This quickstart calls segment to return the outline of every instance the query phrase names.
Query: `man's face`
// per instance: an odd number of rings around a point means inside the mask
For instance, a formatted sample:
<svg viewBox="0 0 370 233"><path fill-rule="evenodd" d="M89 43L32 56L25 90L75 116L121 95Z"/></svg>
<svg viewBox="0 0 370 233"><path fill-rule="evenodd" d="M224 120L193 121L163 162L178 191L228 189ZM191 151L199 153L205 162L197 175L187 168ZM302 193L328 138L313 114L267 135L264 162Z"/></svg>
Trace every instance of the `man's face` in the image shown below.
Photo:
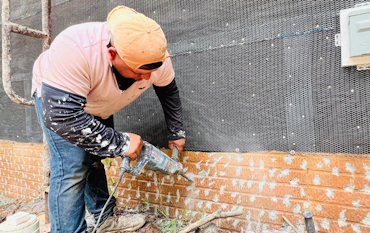
<svg viewBox="0 0 370 233"><path fill-rule="evenodd" d="M141 74L133 71L120 57L116 51L114 47L110 47L108 53L109 60L110 60L112 64L121 75L125 77L135 79L133 80L139 81L143 79L145 80L149 80L151 75L151 73Z"/></svg>
<svg viewBox="0 0 370 233"><path fill-rule="evenodd" d="M118 55L117 58L114 63L112 61L112 64L118 71L121 75L125 77L134 79L137 81L139 81L143 79L148 80L150 79L151 73L142 74L134 72Z"/></svg>

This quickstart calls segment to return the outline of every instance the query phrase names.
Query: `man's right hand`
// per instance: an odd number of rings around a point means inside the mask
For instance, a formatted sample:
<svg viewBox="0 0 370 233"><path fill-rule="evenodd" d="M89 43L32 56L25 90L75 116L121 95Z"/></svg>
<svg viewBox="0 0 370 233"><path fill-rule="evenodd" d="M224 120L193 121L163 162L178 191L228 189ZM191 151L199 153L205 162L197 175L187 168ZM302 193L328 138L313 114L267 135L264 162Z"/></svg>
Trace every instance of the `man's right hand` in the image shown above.
<svg viewBox="0 0 370 233"><path fill-rule="evenodd" d="M128 133L128 134L130 138L130 146L128 151L127 156L131 158L131 160L136 160L136 159L141 153L141 152L143 145L143 141L139 135L131 133Z"/></svg>

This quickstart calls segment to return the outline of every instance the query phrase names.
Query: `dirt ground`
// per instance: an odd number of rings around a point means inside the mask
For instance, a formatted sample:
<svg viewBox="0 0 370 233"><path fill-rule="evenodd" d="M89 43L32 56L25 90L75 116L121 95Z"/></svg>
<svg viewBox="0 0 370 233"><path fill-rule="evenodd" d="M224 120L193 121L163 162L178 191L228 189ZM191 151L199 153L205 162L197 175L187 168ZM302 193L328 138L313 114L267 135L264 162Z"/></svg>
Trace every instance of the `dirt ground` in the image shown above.
<svg viewBox="0 0 370 233"><path fill-rule="evenodd" d="M0 195L0 223L6 220L6 217L20 211L23 211L38 216L40 227L40 233L50 233L50 225L45 223L45 200L42 198L38 198L27 202L9 198ZM142 207L135 210L116 209L115 214L122 215L136 213L145 213L147 216L147 221L145 225L137 231L132 233L174 233L178 232L182 228L189 224L180 220L169 219L163 215L156 213L149 208ZM209 223L191 232L192 233L227 233L230 231L221 230L214 223ZM262 233L289 233L296 232L291 227L284 225L281 230L271 231L267 232L265 231ZM86 217L88 228L87 232L92 232L94 225L94 217L87 212ZM255 233L253 232L247 231L242 233Z"/></svg>
<svg viewBox="0 0 370 233"><path fill-rule="evenodd" d="M20 201L6 197L0 195L0 223L6 220L6 217L20 211L23 211L37 216L39 220L40 226L40 233L46 233L50 232L50 225L45 223L45 200L41 198L35 199L28 202ZM145 225L134 233L174 233L181 228L186 226L186 223L177 220L169 219L164 216L155 213L149 209L141 208L136 209L138 210L130 210L116 209L115 214L120 215L135 213L145 213L147 216L147 221ZM94 225L94 220L93 216L87 213L86 218L87 223L88 227L88 232L92 232ZM210 232L211 227L200 230L194 231L192 232L206 232L210 233L214 232L218 232L227 233L219 229L215 229Z"/></svg>

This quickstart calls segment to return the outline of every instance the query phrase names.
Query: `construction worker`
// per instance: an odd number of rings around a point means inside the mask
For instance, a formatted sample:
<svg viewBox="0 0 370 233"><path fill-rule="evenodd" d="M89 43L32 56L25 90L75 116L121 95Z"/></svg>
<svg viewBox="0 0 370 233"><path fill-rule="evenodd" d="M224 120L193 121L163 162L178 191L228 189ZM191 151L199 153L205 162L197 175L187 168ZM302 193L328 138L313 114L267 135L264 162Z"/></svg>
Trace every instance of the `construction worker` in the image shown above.
<svg viewBox="0 0 370 233"><path fill-rule="evenodd" d="M109 13L106 22L94 22L75 25L64 30L53 41L49 49L43 52L34 63L33 72L33 85L32 90L39 122L46 137L50 151L50 187L48 205L52 232L72 233L73 232L86 232L85 208L95 216L95 222L109 196L105 171L100 159L116 156L128 156L134 161L140 153L143 143L140 136L132 133L113 130L113 114L130 104L149 88L153 86L162 106L169 134L169 148L177 147L181 152L185 144L185 133L183 128L181 103L172 65L167 49L166 38L161 28L155 21L132 9L124 6L118 6ZM105 211L97 232L134 231L145 225L145 216L141 214L125 216L113 216L116 199L112 198Z"/></svg>

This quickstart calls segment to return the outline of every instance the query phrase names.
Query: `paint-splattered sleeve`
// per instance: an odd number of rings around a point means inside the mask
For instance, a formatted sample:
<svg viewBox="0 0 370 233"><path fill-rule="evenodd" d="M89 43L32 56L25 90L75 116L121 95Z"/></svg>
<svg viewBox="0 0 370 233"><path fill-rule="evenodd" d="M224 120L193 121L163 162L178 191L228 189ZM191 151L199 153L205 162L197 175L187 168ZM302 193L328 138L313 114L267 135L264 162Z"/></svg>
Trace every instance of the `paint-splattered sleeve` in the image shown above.
<svg viewBox="0 0 370 233"><path fill-rule="evenodd" d="M91 154L108 157L112 157L117 155L122 156L126 156L130 143L129 135L126 133L116 131L112 128L106 126L89 114L84 111L84 107L86 103L86 99L82 97L50 86L46 84L42 84L41 98L43 107L43 115L45 126L73 144L84 149Z"/></svg>

